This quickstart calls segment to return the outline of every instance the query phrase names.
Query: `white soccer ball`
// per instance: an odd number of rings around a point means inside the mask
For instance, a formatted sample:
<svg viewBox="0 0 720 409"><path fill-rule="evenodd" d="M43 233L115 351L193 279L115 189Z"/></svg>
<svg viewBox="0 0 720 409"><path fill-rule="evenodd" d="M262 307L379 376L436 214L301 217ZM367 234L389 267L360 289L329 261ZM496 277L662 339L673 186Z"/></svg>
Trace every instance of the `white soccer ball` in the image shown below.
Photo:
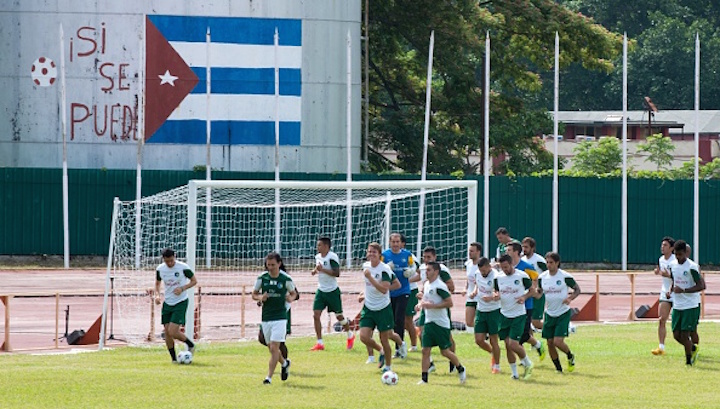
<svg viewBox="0 0 720 409"><path fill-rule="evenodd" d="M192 363L193 358L193 354L189 351L182 351L178 353L177 358L178 363L187 365Z"/></svg>
<svg viewBox="0 0 720 409"><path fill-rule="evenodd" d="M569 332L569 334L573 334L576 333L577 329L576 325L570 323L568 328Z"/></svg>
<svg viewBox="0 0 720 409"><path fill-rule="evenodd" d="M57 68L55 64L51 59L44 57L39 57L33 64L31 68L31 76L35 84L42 87L47 87L53 84L57 77Z"/></svg>
<svg viewBox="0 0 720 409"><path fill-rule="evenodd" d="M387 371L382 374L381 379L382 383L386 385L392 386L397 384L399 380L398 376L395 372L391 371Z"/></svg>

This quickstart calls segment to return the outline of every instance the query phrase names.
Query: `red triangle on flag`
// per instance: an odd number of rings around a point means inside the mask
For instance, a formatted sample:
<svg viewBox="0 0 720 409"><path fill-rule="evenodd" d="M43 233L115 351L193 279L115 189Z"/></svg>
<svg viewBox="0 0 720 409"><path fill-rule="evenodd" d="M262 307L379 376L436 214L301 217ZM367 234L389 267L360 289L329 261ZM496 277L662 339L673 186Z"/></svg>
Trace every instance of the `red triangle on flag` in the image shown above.
<svg viewBox="0 0 720 409"><path fill-rule="evenodd" d="M195 87L199 79L183 59L160 32L154 24L146 16L146 63L145 96L145 137L146 141L157 131L175 109Z"/></svg>

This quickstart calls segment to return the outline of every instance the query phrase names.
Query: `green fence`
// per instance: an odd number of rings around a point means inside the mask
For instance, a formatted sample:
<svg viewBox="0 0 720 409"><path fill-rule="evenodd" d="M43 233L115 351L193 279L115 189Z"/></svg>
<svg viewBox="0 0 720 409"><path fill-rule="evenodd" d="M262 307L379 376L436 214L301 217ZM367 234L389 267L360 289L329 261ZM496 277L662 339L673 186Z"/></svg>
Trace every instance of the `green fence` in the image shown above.
<svg viewBox="0 0 720 409"><path fill-rule="evenodd" d="M0 255L63 254L62 197L62 170L55 169L1 168L0 214L2 221L0 232ZM604 262L619 263L621 258L621 183L620 179L561 178L559 184L559 250L565 261L595 263ZM628 263L656 263L659 253L660 239L666 235L685 239L692 244L693 198L693 181L628 180ZM136 175L134 170L102 170L70 169L69 174L69 201L70 247L72 255L107 255L113 197L123 200L135 200ZM522 178L514 179L498 176L490 179L490 252L494 251L496 244L493 233L498 226L507 227L513 237L520 239L530 235L537 240L540 253L551 248L552 179L548 178ZM720 264L720 181L712 180L700 182L700 257L702 264ZM150 171L143 171L143 197L186 184L189 179L204 179L204 172L180 171ZM213 172L213 179L273 179L273 173ZM297 174L282 174L284 180L346 180L343 174ZM479 181L478 198L478 241L482 240L483 177L473 177ZM354 180L399 179L398 175L384 176L362 174L354 176ZM402 179L418 179L404 175Z"/></svg>

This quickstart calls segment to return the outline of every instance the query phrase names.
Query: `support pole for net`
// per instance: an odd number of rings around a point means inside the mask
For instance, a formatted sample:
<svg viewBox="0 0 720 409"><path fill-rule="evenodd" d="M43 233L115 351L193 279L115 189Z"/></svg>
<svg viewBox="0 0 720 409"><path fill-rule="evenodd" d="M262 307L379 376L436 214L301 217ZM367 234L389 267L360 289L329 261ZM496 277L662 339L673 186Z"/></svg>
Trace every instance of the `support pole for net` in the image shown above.
<svg viewBox="0 0 720 409"><path fill-rule="evenodd" d="M69 258L70 254L69 241L69 199L67 155L67 136L66 89L65 64L64 31L61 23L59 27L60 35L60 56L61 94L60 103L61 107L62 139L63 160L62 177L63 222L64 269L69 269Z"/></svg>
<svg viewBox="0 0 720 409"><path fill-rule="evenodd" d="M111 228L106 273L105 288L103 302L101 324L101 334L99 338L99 345L98 349L102 350L104 346L106 337L106 331L107 315L110 287L110 279L112 268L116 229L116 225L119 208L121 204L119 198L115 196L113 204L113 209L111 221Z"/></svg>
<svg viewBox="0 0 720 409"><path fill-rule="evenodd" d="M144 79L145 46L144 42L145 24L145 18L143 17L142 27L139 44L138 94L138 110L137 129L138 133L136 163L136 191L135 214L135 268L139 270L141 266L142 240L141 208L142 206L142 161L144 142Z"/></svg>
<svg viewBox="0 0 720 409"><path fill-rule="evenodd" d="M206 33L206 180L211 180L211 99L211 62L210 58L211 54L211 35L210 28L208 25ZM206 218L205 249L205 266L210 269L212 259L211 250L212 246L212 218L211 195L211 187L206 188L206 210L205 214Z"/></svg>
<svg viewBox="0 0 720 409"><path fill-rule="evenodd" d="M346 80L347 84L346 117L346 130L347 164L346 181L352 182L352 156L351 152L352 120L352 104L351 100L352 94L352 70L351 39L350 29L348 28L346 42L346 60L347 76ZM346 191L346 267L350 269L352 261L352 191L349 187Z"/></svg>
<svg viewBox="0 0 720 409"><path fill-rule="evenodd" d="M559 35L556 31L555 42L555 60L554 83L554 108L553 141L554 152L553 157L553 180L552 203L552 248L553 252L558 252L558 243L559 195L559 189L558 170L559 166L558 149L558 131L559 97Z"/></svg>
<svg viewBox="0 0 720 409"><path fill-rule="evenodd" d="M275 181L280 181L279 158L280 135L279 112L279 58L278 54L279 46L279 39L278 28L275 26L274 41L274 70L275 92L275 107L274 111L275 123ZM275 250L279 255L281 251L281 219L280 196L280 189L276 187L275 192Z"/></svg>
<svg viewBox="0 0 720 409"><path fill-rule="evenodd" d="M623 79L622 100L623 118L622 141L622 182L621 225L621 256L622 270L627 272L627 182L627 34L625 33L623 39Z"/></svg>
<svg viewBox="0 0 720 409"><path fill-rule="evenodd" d="M390 191L388 191L386 197L386 203L384 212L385 224L383 242L383 248L389 248L389 239L391 232L391 226L392 214L391 210L392 202L392 196Z"/></svg>
<svg viewBox="0 0 720 409"><path fill-rule="evenodd" d="M490 43L489 30L486 33L485 55L484 108L484 125L483 174L484 178L483 189L483 256L488 258L489 250L490 225L489 216L489 177L491 168L489 154L490 145L489 140L489 106L490 100L489 96L490 88Z"/></svg>
<svg viewBox="0 0 720 409"><path fill-rule="evenodd" d="M693 189L693 253L694 262L700 265L699 252L700 245L699 240L699 159L699 120L700 98L700 46L699 33L696 33L695 52L695 89L694 95L695 125L694 142L695 158Z"/></svg>
<svg viewBox="0 0 720 409"><path fill-rule="evenodd" d="M186 263L193 272L196 271L197 230L197 196L198 186L195 180L188 181L187 222ZM186 312L186 316L185 335L189 338L193 338L194 334L194 320L195 298L195 287L186 290L188 297L188 306Z"/></svg>
<svg viewBox="0 0 720 409"><path fill-rule="evenodd" d="M426 87L426 100L425 117L423 141L423 159L421 171L421 180L425 182L427 173L427 162L429 139L429 129L431 102L432 72L434 45L434 30L432 30L430 36L428 60ZM416 255L422 255L423 230L425 203L425 189L421 188L419 200L418 221L418 228L416 248Z"/></svg>

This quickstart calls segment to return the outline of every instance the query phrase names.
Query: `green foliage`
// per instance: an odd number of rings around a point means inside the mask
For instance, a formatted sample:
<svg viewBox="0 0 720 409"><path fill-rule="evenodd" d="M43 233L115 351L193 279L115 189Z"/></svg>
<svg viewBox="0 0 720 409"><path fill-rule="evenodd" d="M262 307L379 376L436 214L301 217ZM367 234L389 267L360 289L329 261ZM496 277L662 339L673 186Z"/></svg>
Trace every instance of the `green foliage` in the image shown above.
<svg viewBox="0 0 720 409"><path fill-rule="evenodd" d="M580 173L597 174L610 174L619 170L622 164L622 151L620 143L618 139L614 137L602 137L598 142L585 141L580 143L574 150L575 156L573 159L572 170Z"/></svg>
<svg viewBox="0 0 720 409"><path fill-rule="evenodd" d="M713 179L720 178L720 158L714 158L714 160L703 165L699 165L699 179ZM678 179L690 179L694 178L695 159L684 162L680 168L673 170L672 175Z"/></svg>
<svg viewBox="0 0 720 409"><path fill-rule="evenodd" d="M644 161L654 163L657 167L658 171L665 169L667 169L672 162L673 158L672 152L676 149L670 137L663 136L662 134L649 135L646 140L647 142L638 144L638 151L649 155Z"/></svg>
<svg viewBox="0 0 720 409"><path fill-rule="evenodd" d="M530 119L539 119L545 109L533 108L527 104L542 87L540 72L549 68L553 60L552 43L557 30L565 43L560 61L565 66L577 61L587 68L609 71L613 68L611 61L621 49L620 37L550 0L480 2L467 0L449 2L430 0L389 0L370 2L370 128L369 143L376 153L389 148L398 152L398 159L393 165L413 174L421 167L429 34L435 29L435 42L432 87L432 111L429 136L428 171L447 174L461 169L465 174L479 173L483 167L470 162L470 155L483 155L485 33L489 31L492 39L490 94L491 143L493 155L505 153L515 160L503 167L519 174L529 174L548 165L547 154L531 139L540 134L534 131L547 129L548 119L533 124ZM369 170L383 170L388 164L371 156Z"/></svg>

